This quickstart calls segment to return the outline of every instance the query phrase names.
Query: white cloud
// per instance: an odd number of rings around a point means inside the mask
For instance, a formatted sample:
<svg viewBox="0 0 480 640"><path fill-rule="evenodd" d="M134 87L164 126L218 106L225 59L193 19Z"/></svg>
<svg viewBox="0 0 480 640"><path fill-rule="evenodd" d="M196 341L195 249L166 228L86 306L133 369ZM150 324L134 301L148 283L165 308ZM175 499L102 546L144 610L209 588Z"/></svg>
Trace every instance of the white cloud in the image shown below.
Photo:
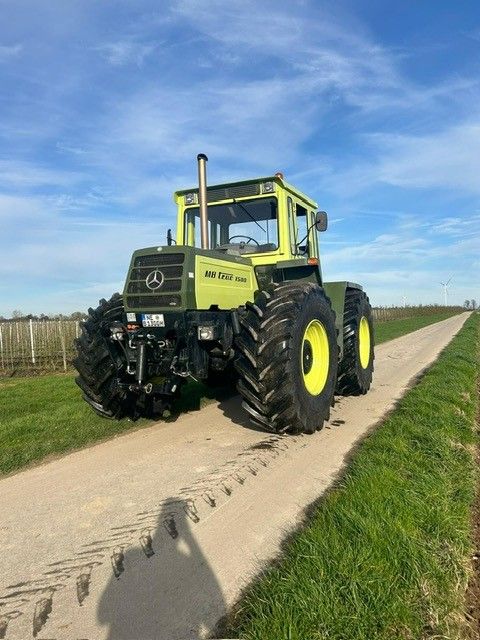
<svg viewBox="0 0 480 640"><path fill-rule="evenodd" d="M336 168L332 165L328 172L321 167L308 176L309 181L321 181L323 187L346 198L351 198L363 192L366 193L381 184L403 189L430 189L447 190L476 195L480 193L480 115L478 119L461 123L426 134L411 135L401 134L361 134L358 141L363 145L361 156L351 160L347 168Z"/></svg>
<svg viewBox="0 0 480 640"><path fill-rule="evenodd" d="M477 122L463 123L429 135L409 136L375 135L372 139L376 147L383 150L381 159L376 168L379 180L396 186L424 188L434 187L460 189L480 193L480 120Z"/></svg>
<svg viewBox="0 0 480 640"><path fill-rule="evenodd" d="M456 216L448 216L444 218L439 222L431 225L431 229L433 233L438 233L456 237L476 236L476 237L480 238L480 213L474 213L467 218L464 218Z"/></svg>
<svg viewBox="0 0 480 640"><path fill-rule="evenodd" d="M210 170L217 172L213 180L238 179L238 175L248 175L252 173L271 173L298 159L299 146L308 136L318 116L318 107L313 108L307 88L301 79L272 79L231 83L227 86L218 80L197 84L192 88L177 87L174 91L169 88L143 90L119 103L113 108L95 141L93 155L100 164L118 175L119 171L134 177L141 173L140 183L155 172L160 175L183 174L187 166L194 173L194 160L199 150L208 154L213 161ZM298 94L295 107L285 99L285 95ZM293 116L296 109L302 111L302 119Z"/></svg>
<svg viewBox="0 0 480 640"><path fill-rule="evenodd" d="M54 169L31 162L16 160L0 160L0 183L1 187L10 189L15 188L22 189L26 189L34 187L51 186L70 186L82 179L82 175L78 172L74 172L60 169Z"/></svg>
<svg viewBox="0 0 480 640"><path fill-rule="evenodd" d="M25 225L28 230L29 222L34 219L39 215L46 215L48 211L46 203L35 197L18 196L0 193L0 222L2 233L2 238L5 238L8 230L12 227L16 227L17 223L19 229Z"/></svg>
<svg viewBox="0 0 480 640"><path fill-rule="evenodd" d="M321 243L322 269L326 280L352 280L362 283L374 305L402 304L403 295L407 296L409 304L443 303L442 291L439 283L452 277L449 302L453 304L462 304L465 298L480 297L479 284L475 269L480 253L480 215L478 211L466 216L429 216L397 211L389 218L382 212L383 226L388 228L387 232L375 233L375 225L362 224L362 235L355 240L355 235L348 230L345 236L340 235L345 223L334 230L332 243L330 234L326 234Z"/></svg>
<svg viewBox="0 0 480 640"><path fill-rule="evenodd" d="M228 3L218 0L206 4L197 0L182 0L177 2L173 13L204 34L210 42L222 46L225 56L233 55L241 57L247 66L259 57L264 59L264 64L271 77L298 77L297 93L290 94L293 108L296 98L301 97L300 78L303 83L303 92L311 96L315 92L319 98L324 91L333 92L329 100L335 99L335 91L343 99L362 108L373 108L391 100L390 92L394 91L404 93L408 85L396 69L395 55L374 43L360 23L344 15L341 22L337 16L312 4L303 3L299 6L289 4L287 8L272 2L257 3L252 0L233 0ZM208 49L201 59L209 56Z"/></svg>
<svg viewBox="0 0 480 640"><path fill-rule="evenodd" d="M22 44L18 43L14 45L0 45L0 62L7 61L14 57L18 56L22 52L23 48Z"/></svg>
<svg viewBox="0 0 480 640"><path fill-rule="evenodd" d="M471 89L476 83L467 79L457 78L427 87L417 86L400 72L400 54L379 46L361 25L350 17L333 15L309 3L284 7L268 1L260 5L252 0L204 3L197 0L180 0L172 5L167 22L200 35L199 52L192 64L205 64L211 71L207 81L193 69L189 76L173 82L171 77L154 88L150 81L136 84L135 91L126 93L110 103L98 120L94 139L90 140L87 156L93 164L107 171L124 191L125 201L132 202L134 192L142 194L137 185L154 184L153 173L165 177L184 174L199 151L208 153L221 169L214 177L215 181L234 179L241 175L297 167L296 176L305 176L306 184L324 185L345 196L359 192L374 182L399 186L435 184L435 162L437 148L449 140L438 140L432 133L429 151L429 136L364 135L359 142L368 151L352 169L336 168L335 149L325 149L322 156L309 157L305 148L334 112L338 101L354 107L355 128L375 110L433 112L438 102ZM110 51L118 51L118 62L130 60L137 44L152 37L148 29L142 35L137 26L134 37L119 41ZM423 152L417 153L416 144L423 146ZM412 169L412 154L418 167ZM473 167L468 180L473 185ZM231 75L231 64L239 68ZM473 165L478 166L478 153Z"/></svg>
<svg viewBox="0 0 480 640"><path fill-rule="evenodd" d="M107 61L109 63L114 66L121 66L133 63L138 66L142 65L147 56L153 53L157 47L159 43L149 43L137 42L131 39L118 40L120 41L104 43L96 47L95 50L99 51Z"/></svg>
<svg viewBox="0 0 480 640"><path fill-rule="evenodd" d="M56 143L56 147L59 151L67 154L71 154L75 156L81 156L86 154L86 149L79 146L71 145L67 143L60 141Z"/></svg>
<svg viewBox="0 0 480 640"><path fill-rule="evenodd" d="M135 249L165 243L167 226L172 226L172 222L167 219L127 219L117 216L110 220L98 219L69 211L64 212L54 207L51 199L42 197L28 198L0 195L0 221L2 232L2 260L0 264L0 314L6 315L11 312L13 303L26 311L38 312L83 309L94 303L99 293L105 297L119 289L127 269L131 254ZM24 302L16 299L19 291L24 298Z"/></svg>

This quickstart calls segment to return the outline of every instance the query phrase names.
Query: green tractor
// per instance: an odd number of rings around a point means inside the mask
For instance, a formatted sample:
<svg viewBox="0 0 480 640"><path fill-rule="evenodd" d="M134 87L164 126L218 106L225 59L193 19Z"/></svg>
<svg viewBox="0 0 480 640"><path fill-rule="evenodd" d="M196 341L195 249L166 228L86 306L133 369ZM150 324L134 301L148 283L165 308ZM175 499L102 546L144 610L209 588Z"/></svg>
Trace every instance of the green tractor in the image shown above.
<svg viewBox="0 0 480 640"><path fill-rule="evenodd" d="M369 301L361 286L350 282L325 282L321 273L317 232L327 229L327 214L317 210L317 203L284 181L283 174L208 187L206 183L206 155L198 154L199 187L174 193L178 212L176 241L168 230L166 246L155 246L133 252L123 295L117 294L90 311L76 344L77 354L74 363L79 375L76 379L84 398L99 415L112 418L160 417L171 405L184 383L191 378L213 386L236 378L243 407L256 424L275 433L314 433L328 418L335 395L364 395L371 386L374 354L372 314Z"/></svg>

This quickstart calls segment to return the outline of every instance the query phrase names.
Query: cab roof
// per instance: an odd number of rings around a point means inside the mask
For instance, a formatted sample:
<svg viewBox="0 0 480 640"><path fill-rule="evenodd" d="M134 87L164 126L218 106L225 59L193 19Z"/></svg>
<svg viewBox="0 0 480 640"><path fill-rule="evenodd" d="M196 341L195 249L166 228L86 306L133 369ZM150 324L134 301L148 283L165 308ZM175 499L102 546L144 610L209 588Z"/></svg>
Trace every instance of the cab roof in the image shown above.
<svg viewBox="0 0 480 640"><path fill-rule="evenodd" d="M314 208L318 208L317 202L312 199L282 178L277 175L271 176L253 178L241 181L218 184L209 184L207 187L207 194L209 190L225 189L229 187L260 183L269 182L274 182L282 188ZM187 189L183 189L174 192L174 201L178 202L179 197L183 196L188 193L198 193L198 186Z"/></svg>

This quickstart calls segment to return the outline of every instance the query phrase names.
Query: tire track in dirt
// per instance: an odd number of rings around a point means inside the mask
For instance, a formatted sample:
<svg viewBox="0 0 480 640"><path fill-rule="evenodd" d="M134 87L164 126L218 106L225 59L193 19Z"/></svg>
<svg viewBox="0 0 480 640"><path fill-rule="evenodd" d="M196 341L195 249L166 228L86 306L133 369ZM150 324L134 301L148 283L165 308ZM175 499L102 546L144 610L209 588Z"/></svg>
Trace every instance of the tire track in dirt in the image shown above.
<svg viewBox="0 0 480 640"><path fill-rule="evenodd" d="M152 533L160 516L169 510L169 515L162 520L166 534L173 539L177 538L176 518L182 510L194 525L200 521L198 503L204 503L212 509L217 508L260 473L282 458L286 452L307 444L309 437L304 435L288 436L272 435L244 449L217 469L189 485L181 487L178 492L180 499L160 501L153 509L138 512L134 520L119 526L112 527L105 537L83 544L75 556L46 564L46 569L35 579L7 586L4 593L0 595L0 607L15 607L0 614L0 639L6 638L9 623L27 612L33 605L32 634L35 638L44 626L53 609L55 595L65 589L69 580L75 580L78 605L82 606L89 594L95 568L110 560L114 577L119 578L124 571L123 560L126 550L133 545L139 544L148 559L155 553L152 547Z"/></svg>

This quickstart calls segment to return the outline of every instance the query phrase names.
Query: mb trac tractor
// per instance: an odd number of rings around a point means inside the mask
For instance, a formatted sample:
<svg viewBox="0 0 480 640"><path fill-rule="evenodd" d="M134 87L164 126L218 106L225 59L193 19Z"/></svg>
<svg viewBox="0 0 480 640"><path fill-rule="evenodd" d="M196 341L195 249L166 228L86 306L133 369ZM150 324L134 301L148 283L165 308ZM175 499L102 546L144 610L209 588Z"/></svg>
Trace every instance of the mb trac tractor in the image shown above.
<svg viewBox="0 0 480 640"><path fill-rule="evenodd" d="M169 408L185 382L191 379L212 385L236 378L243 408L257 425L277 433L315 433L328 418L335 395L365 395L371 384L374 358L372 315L369 301L360 285L350 282L325 282L321 273L317 232L327 230L327 214L317 210L317 203L286 182L282 174L206 187L206 155L198 154L199 187L176 192L174 196L178 211L176 240L167 232L167 246L155 246L134 251L122 296L117 294L90 311L76 346L78 354L74 362L79 374L76 379L84 398L99 415L111 418L159 417Z"/></svg>

